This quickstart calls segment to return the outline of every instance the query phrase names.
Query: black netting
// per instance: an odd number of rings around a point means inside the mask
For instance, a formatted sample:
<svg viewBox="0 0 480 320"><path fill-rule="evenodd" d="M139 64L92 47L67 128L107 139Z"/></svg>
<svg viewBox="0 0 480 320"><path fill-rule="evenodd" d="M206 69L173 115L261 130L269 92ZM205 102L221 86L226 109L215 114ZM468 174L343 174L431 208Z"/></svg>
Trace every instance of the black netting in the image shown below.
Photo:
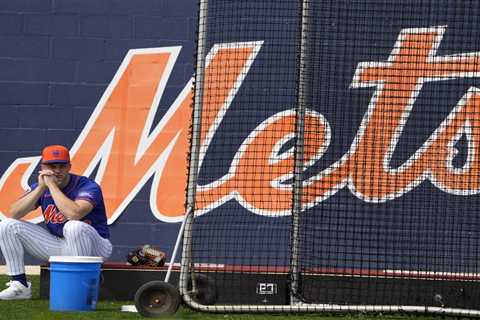
<svg viewBox="0 0 480 320"><path fill-rule="evenodd" d="M256 293L242 278L251 272L260 270L280 274L289 273L292 259L298 263L301 282L298 298L311 303L436 306L478 309L479 252L480 128L480 92L477 88L480 74L480 4L476 1L386 1L308 1L309 13L302 21L302 3L298 1L215 1L208 1L206 40L209 54L206 71L200 134L202 141L192 248L193 262L227 266L216 275L217 284L239 298ZM305 166L298 239L299 256L291 256L295 129L299 92L306 94L304 153ZM298 82L300 69L307 75L305 83ZM302 34L307 39L306 46L300 47ZM308 58L300 60L301 52Z"/></svg>
<svg viewBox="0 0 480 320"><path fill-rule="evenodd" d="M193 227L193 259L195 263L207 263L234 268L234 273L219 272L215 275L218 291L231 291L231 300L255 293L255 285L245 283L245 275L260 267L266 267L271 271L285 271L290 259L289 248L291 222L289 215L293 196L287 182L291 175L293 161L292 142L295 119L296 84L298 76L296 63L298 52L299 5L296 1L273 0L269 1L212 1L208 3L206 42L209 53L205 73L202 115L200 135L204 144L200 152L200 168L195 205L197 210ZM286 145L276 143L284 138Z"/></svg>
<svg viewBox="0 0 480 320"><path fill-rule="evenodd" d="M384 304L440 304L433 299L436 293L445 294L446 281L427 281L427 285L417 279L456 279L478 271L478 252L479 228L477 187L479 178L476 142L479 138L473 97L467 95L477 85L479 37L477 32L479 7L474 1L317 1L311 3L312 17L310 79L312 108L330 125L331 132L325 129L325 125L307 126L306 144L315 144L329 134L330 142L327 149L310 168L309 184L304 190L304 200L310 208L301 214L301 272L316 274L323 272L333 275L345 274L351 277L342 290L326 290L313 281L303 281L303 294L306 300L320 302ZM462 292L456 287L449 294L449 306L461 306ZM394 275L396 280L378 280Z"/></svg>

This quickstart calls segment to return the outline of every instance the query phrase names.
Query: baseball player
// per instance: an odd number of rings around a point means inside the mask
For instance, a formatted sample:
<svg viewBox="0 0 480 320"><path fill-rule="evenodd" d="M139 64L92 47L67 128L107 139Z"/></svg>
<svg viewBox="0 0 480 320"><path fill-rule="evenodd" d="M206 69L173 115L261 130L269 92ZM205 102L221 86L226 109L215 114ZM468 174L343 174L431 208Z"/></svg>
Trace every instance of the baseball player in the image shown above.
<svg viewBox="0 0 480 320"><path fill-rule="evenodd" d="M0 292L0 300L31 299L31 283L27 281L24 264L24 250L35 257L46 261L51 256L67 255L72 256L100 256L107 259L112 251L103 197L99 185L89 178L70 173L71 166L69 152L65 147L58 145L53 145L43 148L38 182L30 186L30 190L22 197L11 205L10 210L11 217L0 222L0 247L6 262L7 272L11 279L7 284L7 288ZM25 215L40 206L42 210L46 227L20 220Z"/></svg>

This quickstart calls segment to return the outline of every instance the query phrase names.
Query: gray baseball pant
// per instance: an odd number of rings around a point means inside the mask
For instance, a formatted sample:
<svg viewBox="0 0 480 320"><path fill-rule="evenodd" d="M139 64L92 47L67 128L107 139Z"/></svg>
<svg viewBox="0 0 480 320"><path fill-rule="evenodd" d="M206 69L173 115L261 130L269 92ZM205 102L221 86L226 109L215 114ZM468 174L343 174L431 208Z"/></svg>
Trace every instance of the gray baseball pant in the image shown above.
<svg viewBox="0 0 480 320"><path fill-rule="evenodd" d="M64 238L57 237L44 228L38 225L29 222L8 218L0 221L0 247L6 262L7 270L7 275L16 275L25 273L24 258L24 251L41 260L48 261L50 256L99 256L105 259L111 255L112 251L112 245L110 241L101 237L93 227L86 223L73 220L66 222L63 230Z"/></svg>

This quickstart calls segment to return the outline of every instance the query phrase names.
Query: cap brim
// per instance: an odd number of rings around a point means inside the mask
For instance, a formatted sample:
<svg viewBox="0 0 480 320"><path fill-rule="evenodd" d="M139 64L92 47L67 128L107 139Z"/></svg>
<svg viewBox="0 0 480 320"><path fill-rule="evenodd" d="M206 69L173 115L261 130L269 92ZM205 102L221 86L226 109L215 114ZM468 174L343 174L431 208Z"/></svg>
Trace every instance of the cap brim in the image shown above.
<svg viewBox="0 0 480 320"><path fill-rule="evenodd" d="M43 161L40 163L45 164L67 164L70 162L66 160L50 160L48 161Z"/></svg>

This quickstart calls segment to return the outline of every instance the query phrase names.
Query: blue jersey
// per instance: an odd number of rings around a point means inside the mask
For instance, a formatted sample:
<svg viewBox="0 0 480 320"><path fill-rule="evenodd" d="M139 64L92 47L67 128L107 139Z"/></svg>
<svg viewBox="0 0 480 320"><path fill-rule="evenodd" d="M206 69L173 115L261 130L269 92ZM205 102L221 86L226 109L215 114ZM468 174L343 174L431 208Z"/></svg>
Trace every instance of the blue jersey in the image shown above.
<svg viewBox="0 0 480 320"><path fill-rule="evenodd" d="M85 200L89 202L93 205L93 210L80 220L91 225L103 238L109 238L109 232L107 222L106 212L102 193L98 184L94 181L86 177L70 174L70 182L61 190L70 200ZM59 237L63 237L63 228L68 219L58 210L48 188L38 200L37 207L41 206L46 226L51 233ZM34 183L31 187L32 190L38 186L38 183Z"/></svg>

